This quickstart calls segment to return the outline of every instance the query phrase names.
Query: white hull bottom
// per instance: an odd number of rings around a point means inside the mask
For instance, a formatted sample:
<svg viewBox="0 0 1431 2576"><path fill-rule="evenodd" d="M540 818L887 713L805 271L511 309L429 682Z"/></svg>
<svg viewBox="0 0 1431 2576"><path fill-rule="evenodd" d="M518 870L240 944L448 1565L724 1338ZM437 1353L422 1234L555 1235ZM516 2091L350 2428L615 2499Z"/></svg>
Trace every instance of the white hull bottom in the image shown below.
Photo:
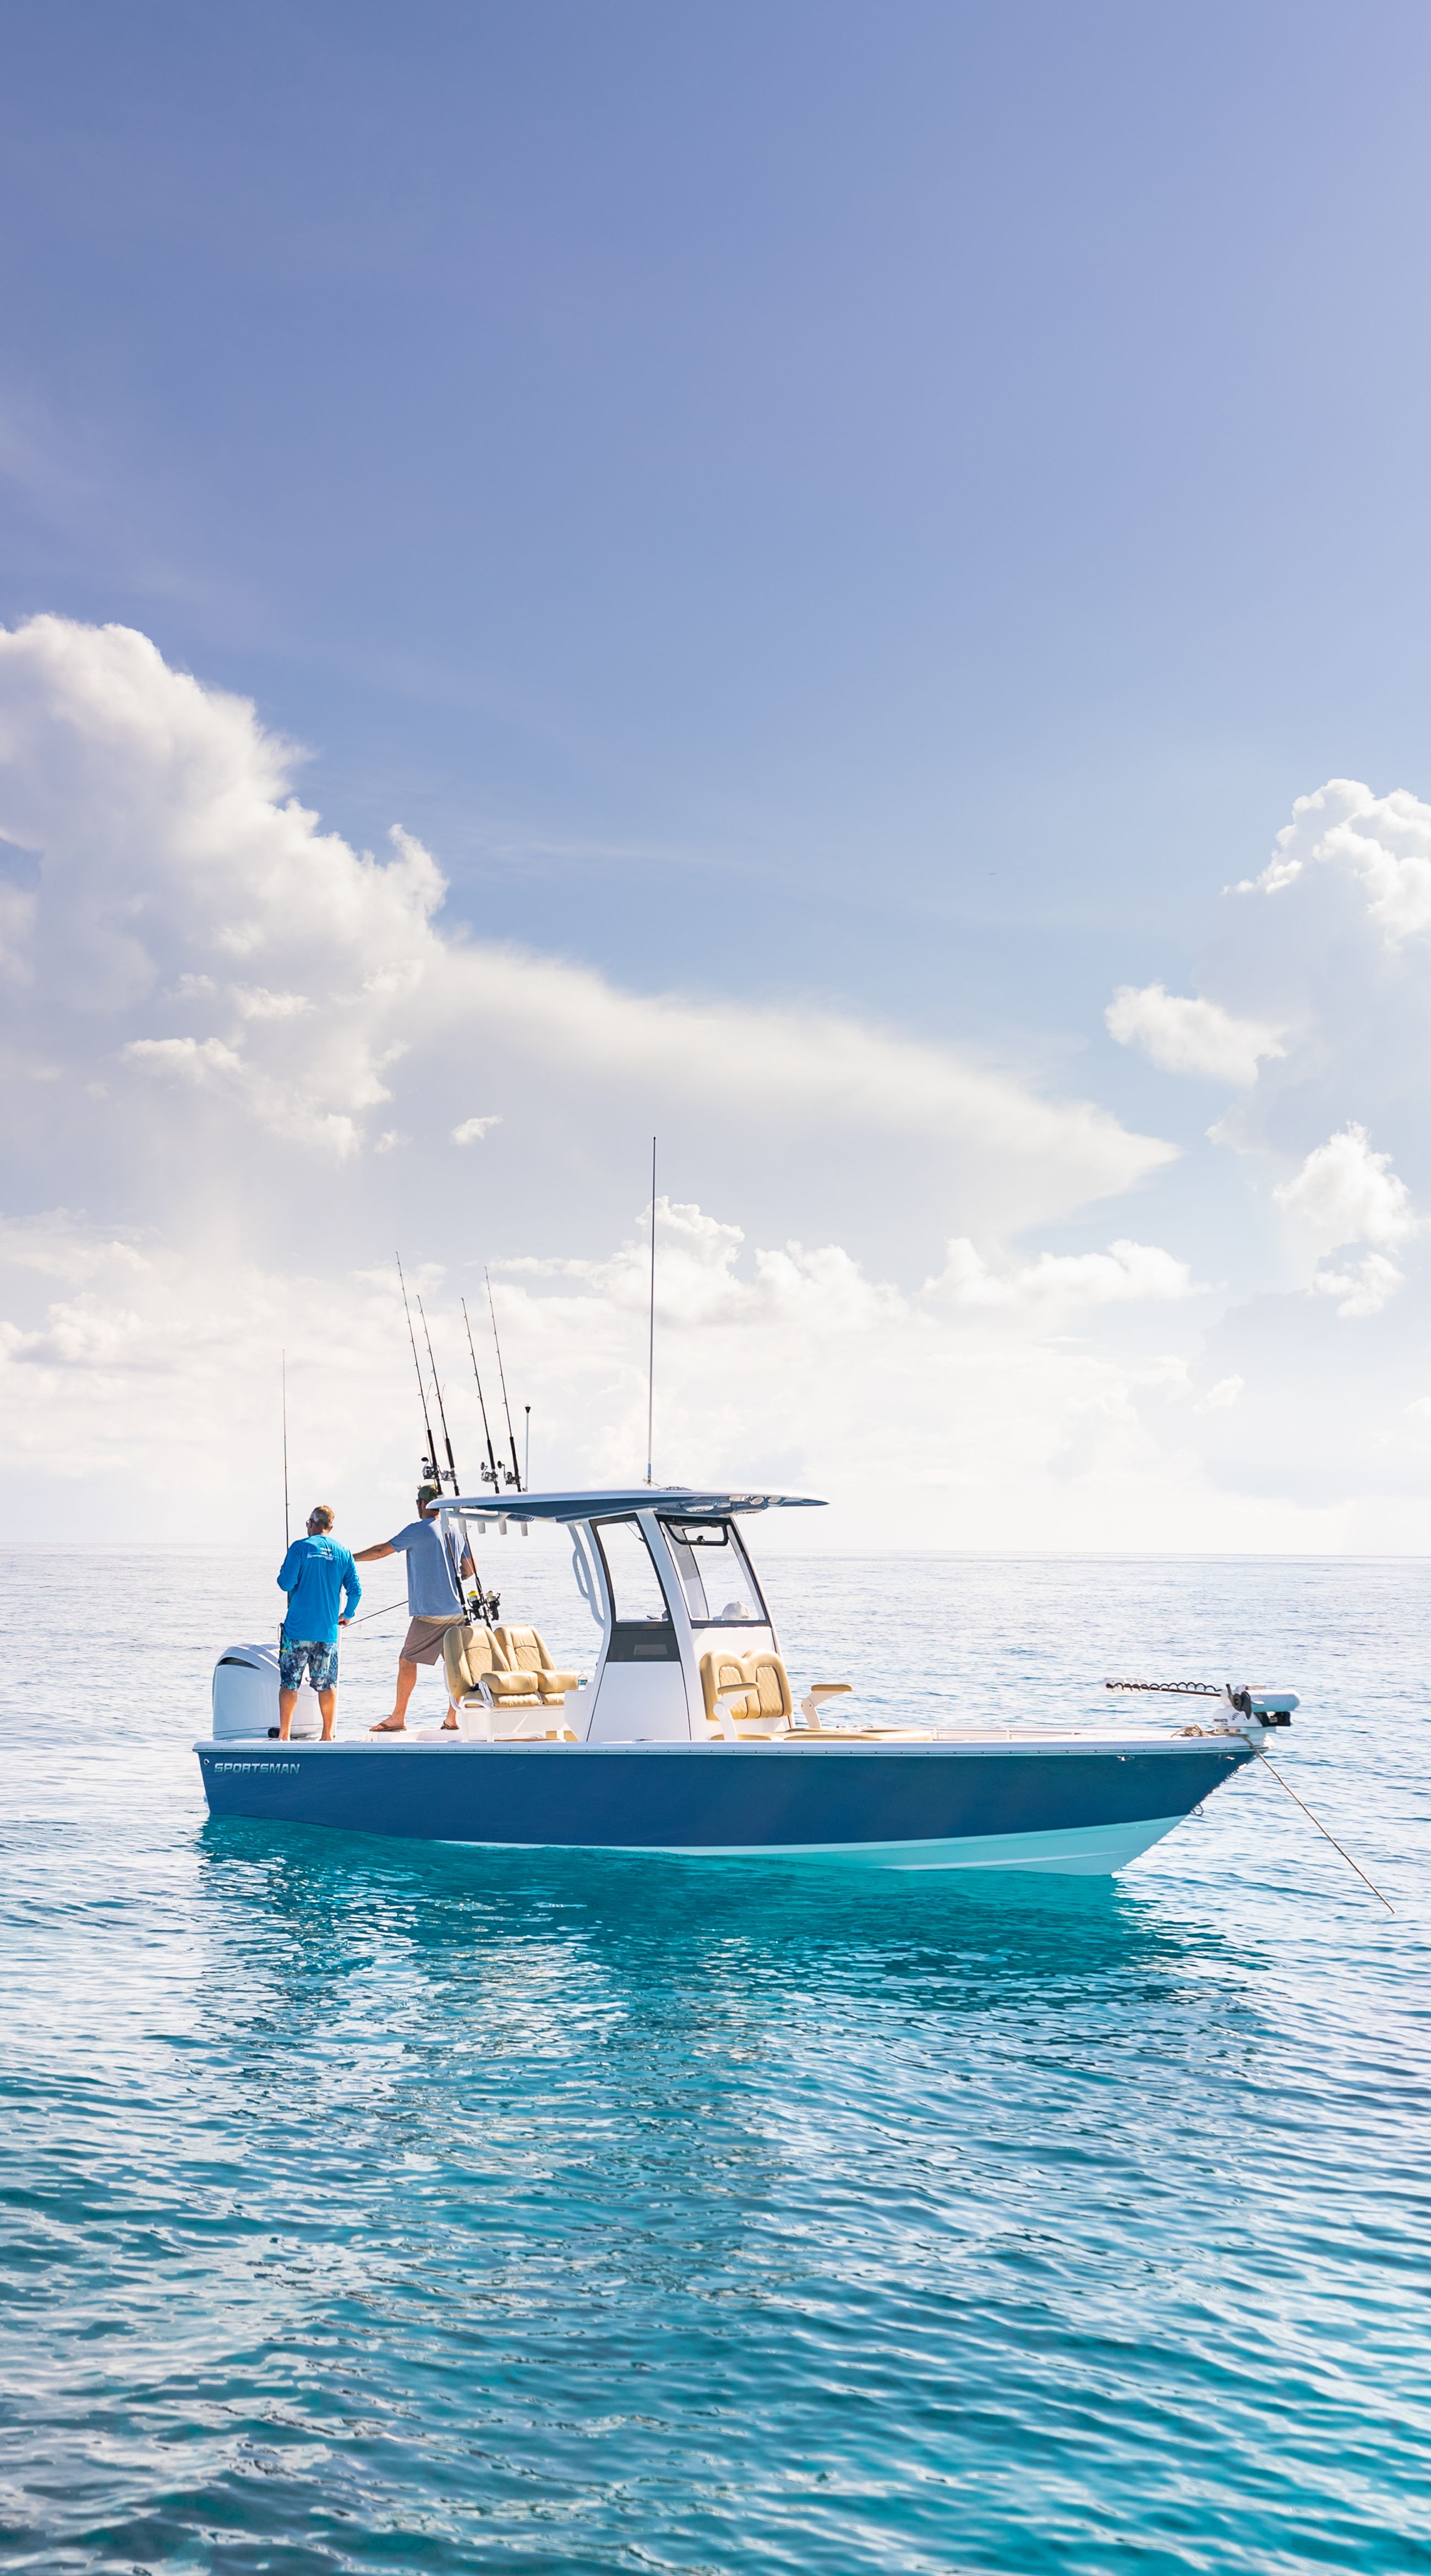
<svg viewBox="0 0 1431 2576"><path fill-rule="evenodd" d="M1126 1866L1186 1819L1180 1814L1160 1819L1059 1830L941 1839L794 1846L765 1844L695 1847L604 1844L599 1848L615 1856L691 1860L711 1863L760 1861L781 1866L831 1865L901 1871L1035 1871L1063 1875L1108 1875ZM491 1848L551 1848L507 1843Z"/></svg>

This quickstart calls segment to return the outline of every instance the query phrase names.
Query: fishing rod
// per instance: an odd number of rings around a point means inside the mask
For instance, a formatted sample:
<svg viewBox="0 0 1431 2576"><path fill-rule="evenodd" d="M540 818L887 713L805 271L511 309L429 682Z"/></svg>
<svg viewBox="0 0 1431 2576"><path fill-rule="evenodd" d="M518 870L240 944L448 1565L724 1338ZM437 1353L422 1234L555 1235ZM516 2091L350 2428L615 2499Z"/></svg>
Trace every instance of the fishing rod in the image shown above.
<svg viewBox="0 0 1431 2576"><path fill-rule="evenodd" d="M507 1394L489 1272L484 1263L484 1278L486 1282L494 1339L497 1355L512 1458L512 1469L510 1481L518 1491L522 1490L522 1480L518 1463L515 1437Z"/></svg>
<svg viewBox="0 0 1431 2576"><path fill-rule="evenodd" d="M501 1479L494 1452L481 1384L464 1297L461 1304L481 1409L489 1463L481 1469L482 1480L489 1482L496 1488L500 1487Z"/></svg>
<svg viewBox="0 0 1431 2576"><path fill-rule="evenodd" d="M461 1490L445 1414L445 1409L422 1300L419 1293L417 1300L420 1318L423 1322L432 1375L444 1437L447 1459L454 1495L459 1494Z"/></svg>
<svg viewBox="0 0 1431 2576"><path fill-rule="evenodd" d="M404 1601L388 1605L379 1609L360 1614L346 1622L351 1628L373 1619L393 1615L400 1610L406 1610L408 1604Z"/></svg>
<svg viewBox="0 0 1431 2576"><path fill-rule="evenodd" d="M427 1452L424 1462L425 1477L440 1483L437 1462L437 1448L428 1415L426 1392L417 1351L404 1277L402 1271L400 1256L395 1255L417 1379L427 1444Z"/></svg>

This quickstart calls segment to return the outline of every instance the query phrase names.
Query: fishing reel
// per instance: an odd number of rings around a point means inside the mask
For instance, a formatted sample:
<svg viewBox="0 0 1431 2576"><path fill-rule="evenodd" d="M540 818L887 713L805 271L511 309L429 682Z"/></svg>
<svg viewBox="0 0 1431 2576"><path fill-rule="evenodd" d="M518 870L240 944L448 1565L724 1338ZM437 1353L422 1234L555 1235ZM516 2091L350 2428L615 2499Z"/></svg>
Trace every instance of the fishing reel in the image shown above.
<svg viewBox="0 0 1431 2576"><path fill-rule="evenodd" d="M480 1621L489 1626L496 1626L500 1608L500 1594L494 1590L485 1591L479 1582L468 1594L467 1598L473 1621Z"/></svg>

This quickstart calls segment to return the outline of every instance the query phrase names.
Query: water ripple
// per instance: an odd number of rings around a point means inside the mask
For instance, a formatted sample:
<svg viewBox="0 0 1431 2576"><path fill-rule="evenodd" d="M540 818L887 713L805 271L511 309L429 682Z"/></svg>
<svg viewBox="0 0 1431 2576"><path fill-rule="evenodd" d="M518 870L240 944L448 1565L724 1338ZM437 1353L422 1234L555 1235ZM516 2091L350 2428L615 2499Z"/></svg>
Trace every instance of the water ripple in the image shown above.
<svg viewBox="0 0 1431 2576"><path fill-rule="evenodd" d="M788 1881L779 1871L483 1854L204 1821L192 1756L214 1647L253 1629L260 1568L217 1557L15 1555L0 1596L9 1813L3 1827L6 2421L0 2443L0 2523L15 2567L330 2576L349 2570L922 2571L1076 2575L1426 2569L1428 2100L1424 1574L1414 1565L787 1566L807 1634L857 1646L885 1614L901 1640L906 1695L986 1690L1010 1721L1098 1703L1097 1678L1129 1654L1228 1667L1305 1692L1286 1767L1394 1896L1387 1919L1264 1779L1241 1779L1121 1882ZM70 1717L42 1641L82 1624L104 1687ZM389 1642L345 1678L349 1724L381 1702Z"/></svg>

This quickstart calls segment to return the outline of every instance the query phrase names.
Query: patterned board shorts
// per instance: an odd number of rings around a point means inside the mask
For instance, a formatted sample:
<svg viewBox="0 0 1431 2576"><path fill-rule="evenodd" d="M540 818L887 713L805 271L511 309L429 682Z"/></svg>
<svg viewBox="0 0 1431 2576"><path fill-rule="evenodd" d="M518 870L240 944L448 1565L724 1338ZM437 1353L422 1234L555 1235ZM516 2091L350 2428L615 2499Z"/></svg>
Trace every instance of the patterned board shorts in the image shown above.
<svg viewBox="0 0 1431 2576"><path fill-rule="evenodd" d="M301 1689L305 1678L310 1679L314 1689L321 1692L336 1687L338 1675L338 1650L336 1642L290 1641L284 1639L279 1649L280 1687L286 1691Z"/></svg>

